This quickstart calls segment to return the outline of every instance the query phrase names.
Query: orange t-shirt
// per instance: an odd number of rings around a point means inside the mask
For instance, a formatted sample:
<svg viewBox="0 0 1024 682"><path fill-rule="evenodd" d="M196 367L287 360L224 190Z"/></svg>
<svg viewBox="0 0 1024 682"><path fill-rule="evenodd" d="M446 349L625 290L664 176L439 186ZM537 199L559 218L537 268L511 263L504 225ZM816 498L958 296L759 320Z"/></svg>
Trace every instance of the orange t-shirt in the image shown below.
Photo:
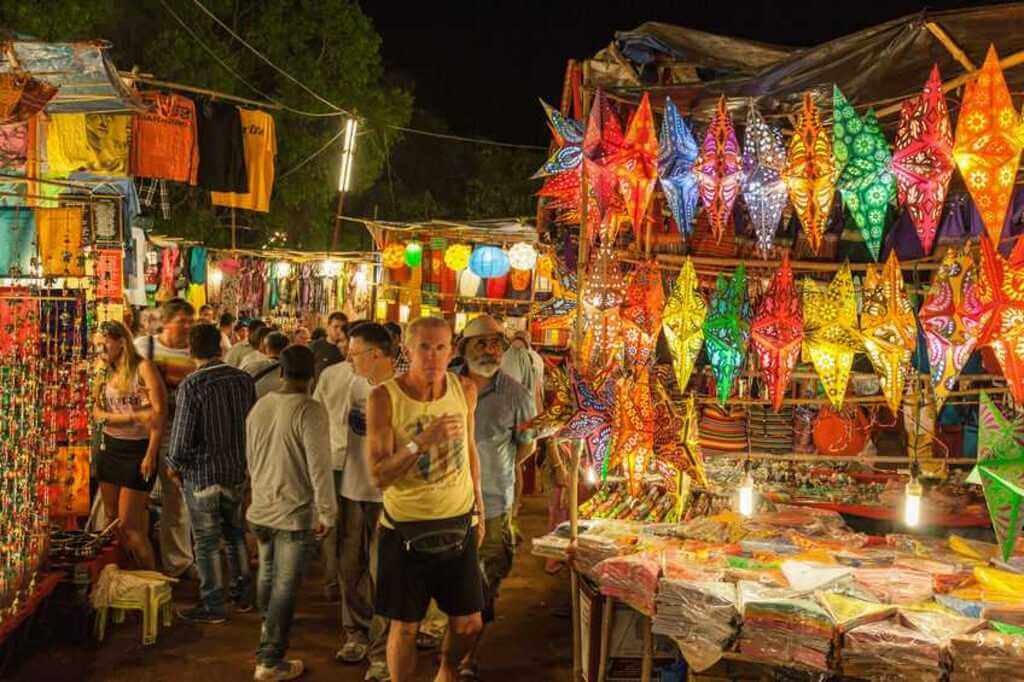
<svg viewBox="0 0 1024 682"><path fill-rule="evenodd" d="M244 148L249 191L245 193L211 192L211 200L214 205L247 209L268 213L275 172L275 158L277 150L274 118L265 112L239 108L243 132Z"/></svg>
<svg viewBox="0 0 1024 682"><path fill-rule="evenodd" d="M143 92L140 97L149 109L134 116L131 149L132 172L136 176L169 180L196 185L199 159L195 106L191 99L179 95L154 92Z"/></svg>

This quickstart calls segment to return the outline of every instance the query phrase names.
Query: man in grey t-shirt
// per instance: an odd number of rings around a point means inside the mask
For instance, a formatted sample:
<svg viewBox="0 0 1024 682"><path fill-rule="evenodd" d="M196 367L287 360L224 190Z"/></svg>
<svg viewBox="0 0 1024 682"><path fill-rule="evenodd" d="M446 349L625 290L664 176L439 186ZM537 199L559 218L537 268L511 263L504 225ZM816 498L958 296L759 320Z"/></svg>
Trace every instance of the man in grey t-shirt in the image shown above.
<svg viewBox="0 0 1024 682"><path fill-rule="evenodd" d="M271 332L263 339L262 352L267 358L255 362L246 364L245 370L253 378L256 388L257 398L261 398L269 393L280 389L285 383L280 370L281 364L279 359L281 354L289 345L288 337L280 332Z"/></svg>

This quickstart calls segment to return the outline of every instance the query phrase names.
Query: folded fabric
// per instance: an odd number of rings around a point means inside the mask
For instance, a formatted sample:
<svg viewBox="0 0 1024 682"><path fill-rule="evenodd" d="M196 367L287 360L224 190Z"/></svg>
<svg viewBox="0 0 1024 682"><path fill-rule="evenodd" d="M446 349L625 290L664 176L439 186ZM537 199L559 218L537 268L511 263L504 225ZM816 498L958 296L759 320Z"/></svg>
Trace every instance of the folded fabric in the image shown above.
<svg viewBox="0 0 1024 682"><path fill-rule="evenodd" d="M726 648L738 631L739 615L736 602L737 597L735 584L717 581L698 582L662 579L658 586L655 615L652 624L653 633L669 636L674 639L691 669L697 672L705 670L717 663Z"/></svg>
<svg viewBox="0 0 1024 682"><path fill-rule="evenodd" d="M1003 682L1024 682L1024 637L987 630L975 633L953 636L949 643L949 654L951 661L950 682L958 682L992 680Z"/></svg>
<svg viewBox="0 0 1024 682"><path fill-rule="evenodd" d="M890 621L883 621L859 626L846 633L843 637L840 659L840 667L844 676L873 680L917 682L924 680L942 680L943 674L939 642L928 635Z"/></svg>

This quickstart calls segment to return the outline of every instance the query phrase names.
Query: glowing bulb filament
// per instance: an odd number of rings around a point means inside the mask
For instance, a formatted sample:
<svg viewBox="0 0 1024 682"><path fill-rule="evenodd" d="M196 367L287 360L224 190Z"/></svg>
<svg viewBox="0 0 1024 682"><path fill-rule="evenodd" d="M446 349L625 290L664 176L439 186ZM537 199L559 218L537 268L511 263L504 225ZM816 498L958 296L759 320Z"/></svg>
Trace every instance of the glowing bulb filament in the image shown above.
<svg viewBox="0 0 1024 682"><path fill-rule="evenodd" d="M906 486L904 516L904 521L907 526L914 527L919 525L921 518L922 494L922 488L915 476Z"/></svg>
<svg viewBox="0 0 1024 682"><path fill-rule="evenodd" d="M588 467L585 476L585 480L588 485L592 486L597 485L598 481L598 476L595 467L590 466L592 467Z"/></svg>

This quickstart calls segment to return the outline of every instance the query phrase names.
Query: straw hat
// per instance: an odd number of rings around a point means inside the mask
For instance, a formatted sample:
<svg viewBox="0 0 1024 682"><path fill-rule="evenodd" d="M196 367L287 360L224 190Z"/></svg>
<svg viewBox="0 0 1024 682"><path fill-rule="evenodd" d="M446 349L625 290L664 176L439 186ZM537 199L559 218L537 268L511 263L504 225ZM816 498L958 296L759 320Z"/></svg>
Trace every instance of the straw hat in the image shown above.
<svg viewBox="0 0 1024 682"><path fill-rule="evenodd" d="M458 351L460 355L464 354L466 344L470 339L485 336L498 335L501 339L503 344L503 348L507 349L509 343L501 324L490 315L484 314L473 319L465 326L458 344Z"/></svg>

